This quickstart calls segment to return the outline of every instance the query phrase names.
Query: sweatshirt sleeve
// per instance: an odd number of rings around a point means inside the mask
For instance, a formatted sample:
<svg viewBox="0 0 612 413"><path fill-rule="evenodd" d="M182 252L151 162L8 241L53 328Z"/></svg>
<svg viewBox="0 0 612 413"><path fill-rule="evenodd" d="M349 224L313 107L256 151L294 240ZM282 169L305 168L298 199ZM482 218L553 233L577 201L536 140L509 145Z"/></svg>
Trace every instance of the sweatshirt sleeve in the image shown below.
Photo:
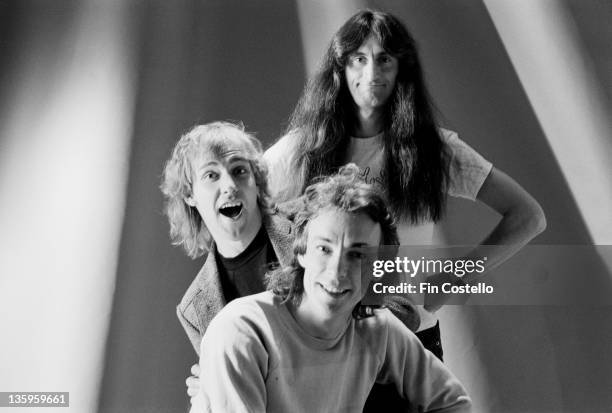
<svg viewBox="0 0 612 413"><path fill-rule="evenodd" d="M432 412L471 412L471 401L464 388L459 381L441 361L423 347L418 338L395 317L386 311L387 327L387 344L385 357L378 381L384 383L395 383L399 392L410 404L415 411Z"/></svg>
<svg viewBox="0 0 612 413"><path fill-rule="evenodd" d="M212 321L202 340L200 351L200 359L201 373L200 380L203 412L266 412L266 394L265 377L267 376L268 354L260 339L255 326L240 315L245 313L245 309L239 306L228 305Z"/></svg>

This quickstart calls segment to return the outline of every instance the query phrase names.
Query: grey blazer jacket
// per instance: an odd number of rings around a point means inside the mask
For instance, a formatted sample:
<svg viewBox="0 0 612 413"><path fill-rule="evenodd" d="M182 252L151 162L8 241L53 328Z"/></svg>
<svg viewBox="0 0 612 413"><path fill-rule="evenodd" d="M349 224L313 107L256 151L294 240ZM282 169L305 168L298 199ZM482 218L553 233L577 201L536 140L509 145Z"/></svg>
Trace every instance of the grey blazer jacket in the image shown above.
<svg viewBox="0 0 612 413"><path fill-rule="evenodd" d="M199 354L201 340L209 324L213 318L227 303L222 290L219 272L215 256L215 246L213 243L213 249L209 251L203 266L188 289L177 307L177 315L195 350ZM282 217L277 212L267 215L263 214L263 224L270 239L272 246L281 265L286 265L292 255L292 248L293 238L291 222Z"/></svg>

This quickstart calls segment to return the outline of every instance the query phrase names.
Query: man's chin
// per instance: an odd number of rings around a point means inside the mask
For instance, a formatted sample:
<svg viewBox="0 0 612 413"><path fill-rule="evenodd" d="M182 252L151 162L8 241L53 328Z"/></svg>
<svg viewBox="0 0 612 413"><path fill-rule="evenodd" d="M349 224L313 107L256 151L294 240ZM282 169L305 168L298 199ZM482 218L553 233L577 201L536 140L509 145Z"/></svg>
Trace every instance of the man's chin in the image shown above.
<svg viewBox="0 0 612 413"><path fill-rule="evenodd" d="M320 301L331 311L337 312L337 311L341 310L345 307L350 307L351 296L349 292L345 295L335 296L325 293L327 292L319 291L319 297Z"/></svg>
<svg viewBox="0 0 612 413"><path fill-rule="evenodd" d="M247 237L251 234L251 227L250 223L255 224L255 222L253 215L247 214L244 209L237 217L233 218L228 217L221 214L218 215L215 223L216 229L213 234L211 230L211 234L217 243L219 243L219 239L229 241L240 241ZM259 225L257 228L253 227L253 231L257 231L259 229Z"/></svg>
<svg viewBox="0 0 612 413"><path fill-rule="evenodd" d="M226 240L231 241L236 241L240 239L243 235L244 230L245 226L244 217L240 216L236 219L237 218L231 218L221 215L218 220L217 231L216 237L221 237Z"/></svg>
<svg viewBox="0 0 612 413"><path fill-rule="evenodd" d="M371 94L365 99L368 105L372 108L377 108L383 106L386 101L390 97L385 94L381 92L382 93L377 93Z"/></svg>

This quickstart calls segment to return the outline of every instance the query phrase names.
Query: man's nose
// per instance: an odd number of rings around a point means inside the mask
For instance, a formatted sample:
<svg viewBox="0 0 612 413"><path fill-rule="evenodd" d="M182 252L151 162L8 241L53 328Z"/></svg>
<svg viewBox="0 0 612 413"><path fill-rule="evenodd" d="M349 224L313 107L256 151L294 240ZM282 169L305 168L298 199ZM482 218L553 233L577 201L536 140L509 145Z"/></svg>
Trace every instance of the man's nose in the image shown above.
<svg viewBox="0 0 612 413"><path fill-rule="evenodd" d="M379 64L374 60L376 59L371 59L368 63L365 68L366 73L366 77L368 81L373 81L377 80L380 75L380 69Z"/></svg>
<svg viewBox="0 0 612 413"><path fill-rule="evenodd" d="M346 278L348 275L348 263L346 258L343 253L340 252L333 255L330 263L329 268L337 278Z"/></svg>
<svg viewBox="0 0 612 413"><path fill-rule="evenodd" d="M235 193L237 189L236 184L234 179L230 174L226 173L221 175L220 180L220 186L223 193L227 193L231 194Z"/></svg>

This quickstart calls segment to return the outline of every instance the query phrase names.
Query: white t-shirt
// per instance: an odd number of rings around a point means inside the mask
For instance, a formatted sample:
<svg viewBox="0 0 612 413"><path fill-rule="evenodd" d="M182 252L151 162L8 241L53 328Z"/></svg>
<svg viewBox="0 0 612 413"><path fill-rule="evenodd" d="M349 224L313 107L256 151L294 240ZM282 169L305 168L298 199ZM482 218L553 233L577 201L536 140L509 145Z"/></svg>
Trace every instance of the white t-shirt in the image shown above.
<svg viewBox="0 0 612 413"><path fill-rule="evenodd" d="M441 135L450 150L450 154L448 195L458 197L475 200L482 185L492 169L492 164L459 138L455 132L440 128ZM367 138L351 138L347 151L346 163L355 163L360 169L361 175L366 182L381 186L385 185L385 180L382 173L384 161L383 133ZM290 165L294 162L295 154L291 153L290 134L283 137L265 152L264 156L269 168L269 187L272 194L276 194L282 191L287 183L286 178L290 172ZM427 222L416 225L407 220L403 220L398 223L398 234L401 245L433 245L434 222ZM434 314L427 312L419 305L421 320L419 331L432 327L436 324L437 318Z"/></svg>
<svg viewBox="0 0 612 413"><path fill-rule="evenodd" d="M202 411L225 412L361 412L374 382L394 384L400 394L410 401L415 411L458 412L470 411L470 400L460 382L437 358L423 348L417 337L387 310L376 310L374 316L359 320L351 319L342 333L331 339L314 338L300 326L281 299L269 291L233 300L213 319L201 342L200 375Z"/></svg>

